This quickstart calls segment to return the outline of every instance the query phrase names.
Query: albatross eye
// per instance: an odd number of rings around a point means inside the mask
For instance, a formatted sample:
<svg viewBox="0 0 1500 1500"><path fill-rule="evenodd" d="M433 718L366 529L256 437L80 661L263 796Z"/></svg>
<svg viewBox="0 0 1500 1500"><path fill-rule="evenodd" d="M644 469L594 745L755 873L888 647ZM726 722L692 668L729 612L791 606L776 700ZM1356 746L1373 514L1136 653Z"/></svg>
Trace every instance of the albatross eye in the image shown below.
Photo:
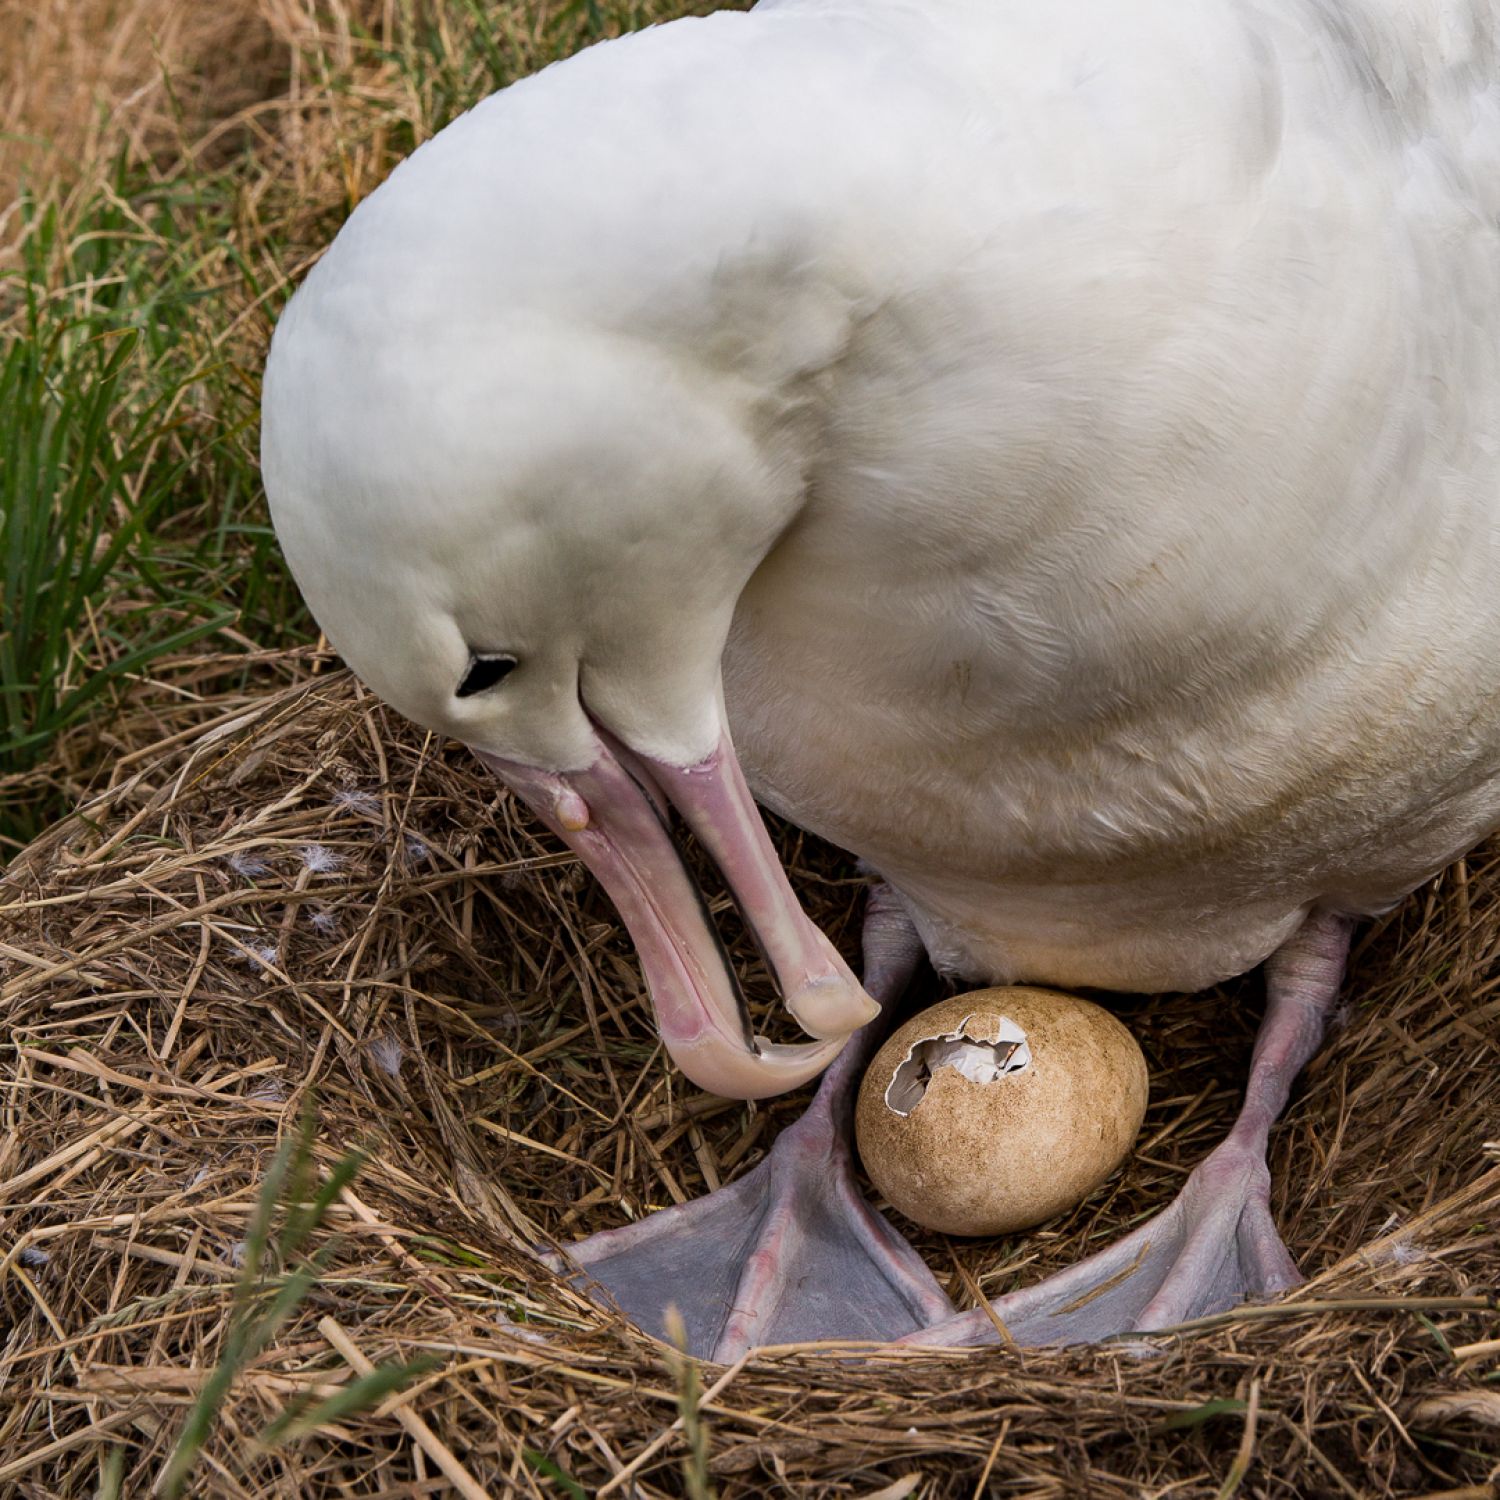
<svg viewBox="0 0 1500 1500"><path fill-rule="evenodd" d="M487 690L503 680L517 664L516 659L508 655L475 653L471 658L469 668L463 680L456 690L456 697L465 698Z"/></svg>

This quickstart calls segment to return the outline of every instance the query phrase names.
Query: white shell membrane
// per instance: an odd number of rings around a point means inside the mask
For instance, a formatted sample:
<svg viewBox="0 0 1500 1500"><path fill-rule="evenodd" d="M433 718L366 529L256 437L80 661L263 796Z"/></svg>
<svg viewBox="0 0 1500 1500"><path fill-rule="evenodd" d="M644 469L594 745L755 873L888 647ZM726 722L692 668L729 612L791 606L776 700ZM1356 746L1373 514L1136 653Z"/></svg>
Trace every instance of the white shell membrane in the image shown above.
<svg viewBox="0 0 1500 1500"><path fill-rule="evenodd" d="M1009 1017L981 1018L984 1028L994 1032L993 1038L975 1038L968 1033L976 1015L971 1014L953 1031L915 1041L895 1071L885 1093L885 1105L900 1117L907 1117L922 1100L934 1075L943 1067L955 1068L971 1082L989 1084L1029 1067L1032 1059L1025 1031Z"/></svg>

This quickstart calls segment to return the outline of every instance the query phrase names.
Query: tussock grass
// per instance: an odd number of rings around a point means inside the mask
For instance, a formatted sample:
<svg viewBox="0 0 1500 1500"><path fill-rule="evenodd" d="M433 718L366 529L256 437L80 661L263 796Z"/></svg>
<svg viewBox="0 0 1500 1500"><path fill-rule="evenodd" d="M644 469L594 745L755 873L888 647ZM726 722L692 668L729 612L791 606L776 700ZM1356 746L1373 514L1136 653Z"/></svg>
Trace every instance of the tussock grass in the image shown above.
<svg viewBox="0 0 1500 1500"><path fill-rule="evenodd" d="M407 153L488 92L592 40L682 12L684 6L604 0L486 8L472 0L237 0L205 7L182 0L52 1L37 7L11 5L0 45L17 87L7 96L0 212L0 584L0 849L21 844L67 807L121 748L112 723L130 692L158 699L181 688L160 665L200 639L245 650L233 677L256 671L253 653L306 639L311 627L274 544L260 491L257 460L259 379L271 327L295 284L353 206Z"/></svg>
<svg viewBox="0 0 1500 1500"><path fill-rule="evenodd" d="M255 0L216 0L210 5L177 0L0 0L0 223L9 223L23 182L60 192L88 191L124 152L134 161L177 156L184 128L192 136L273 94L287 65L285 45L298 8Z"/></svg>

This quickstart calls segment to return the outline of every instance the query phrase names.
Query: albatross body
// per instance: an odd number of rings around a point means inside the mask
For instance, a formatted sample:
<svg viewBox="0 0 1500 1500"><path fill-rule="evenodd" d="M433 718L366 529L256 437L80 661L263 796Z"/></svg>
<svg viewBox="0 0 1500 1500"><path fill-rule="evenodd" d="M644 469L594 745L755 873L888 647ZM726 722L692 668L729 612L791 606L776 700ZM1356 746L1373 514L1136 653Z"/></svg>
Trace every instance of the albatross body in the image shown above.
<svg viewBox="0 0 1500 1500"><path fill-rule="evenodd" d="M263 453L275 524L314 614L355 670L398 709L473 746L598 872L635 935L666 1043L700 1084L753 1098L832 1068L812 1113L744 1184L582 1247L578 1259L649 1327L664 1283L699 1268L694 1344L722 1357L770 1336L984 1337L993 1320L951 1318L937 1283L853 1189L840 1132L875 1007L898 1000L918 947L956 979L1143 990L1200 988L1268 961L1269 1007L1241 1123L1145 1237L997 1308L1026 1338L1075 1338L1163 1324L1294 1279L1265 1207L1264 1138L1338 988L1350 919L1384 909L1500 824L1500 10L1492 3L1070 1L1044 8L985 0L766 0L753 12L676 23L595 48L487 100L426 145L355 213L280 322L266 375ZM857 854L880 875L861 986L795 904L745 787L765 805ZM662 824L670 803L713 855L759 936L807 1046L758 1042Z"/></svg>

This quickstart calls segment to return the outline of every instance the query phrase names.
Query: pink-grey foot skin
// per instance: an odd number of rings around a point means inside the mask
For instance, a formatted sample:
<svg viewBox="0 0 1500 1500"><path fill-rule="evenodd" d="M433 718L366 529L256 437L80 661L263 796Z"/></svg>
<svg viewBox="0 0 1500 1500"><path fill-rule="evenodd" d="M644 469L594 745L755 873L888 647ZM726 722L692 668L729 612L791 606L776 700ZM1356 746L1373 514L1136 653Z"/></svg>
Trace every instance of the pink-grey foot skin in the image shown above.
<svg viewBox="0 0 1500 1500"><path fill-rule="evenodd" d="M777 1138L766 1160L741 1179L707 1196L569 1246L566 1260L578 1268L578 1280L602 1299L611 1301L645 1331L664 1337L667 1308L675 1307L683 1321L690 1354L729 1363L753 1346L824 1339L893 1341L954 1318L953 1306L917 1253L863 1198L855 1180L851 1152L853 1106L862 1071L883 1037L886 1018L909 984L923 955L918 937L887 888L875 887L863 923L864 987L882 1006L882 1017L862 1027L831 1065L806 1113Z"/></svg>
<svg viewBox="0 0 1500 1500"><path fill-rule="evenodd" d="M1192 1174L1171 1206L1100 1253L1059 1274L992 1302L994 1318L981 1307L907 1337L911 1344L951 1346L997 1341L996 1316L1018 1345L1047 1345L1092 1342L1130 1331L1151 1332L1287 1290L1302 1279L1277 1232L1270 1213L1266 1151L1270 1127L1284 1109L1295 1077L1319 1047L1342 977L1352 928L1345 919L1318 912L1266 963L1267 1007L1255 1046L1244 1105L1228 1137Z"/></svg>

